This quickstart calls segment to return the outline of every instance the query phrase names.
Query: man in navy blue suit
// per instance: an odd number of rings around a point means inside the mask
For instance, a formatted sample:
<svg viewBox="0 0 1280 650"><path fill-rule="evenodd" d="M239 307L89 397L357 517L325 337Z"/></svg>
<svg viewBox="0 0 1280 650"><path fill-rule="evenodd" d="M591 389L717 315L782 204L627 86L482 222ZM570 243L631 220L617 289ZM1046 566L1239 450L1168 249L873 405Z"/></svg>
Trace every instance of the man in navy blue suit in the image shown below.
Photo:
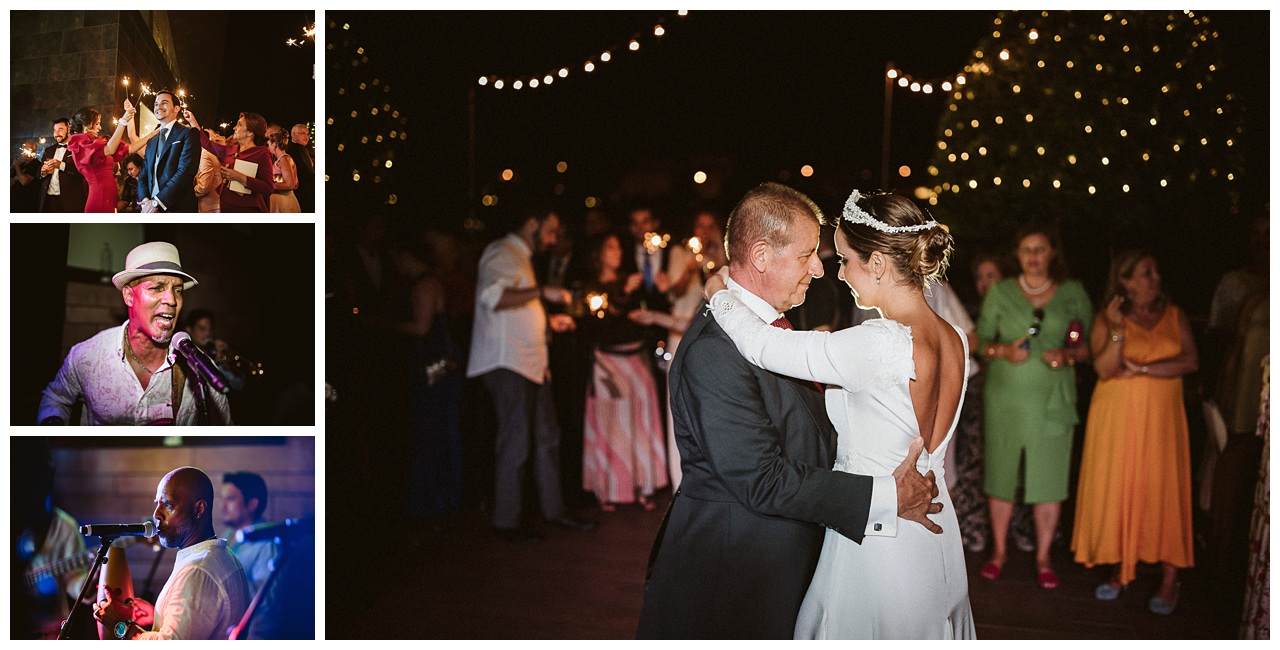
<svg viewBox="0 0 1280 650"><path fill-rule="evenodd" d="M160 132L148 143L144 165L138 181L138 197L142 212L197 212L197 204L194 192L194 178L199 166L201 146L200 135L196 130L176 123L181 109L176 103L177 97L169 90L161 90L155 95L154 114L160 122Z"/></svg>

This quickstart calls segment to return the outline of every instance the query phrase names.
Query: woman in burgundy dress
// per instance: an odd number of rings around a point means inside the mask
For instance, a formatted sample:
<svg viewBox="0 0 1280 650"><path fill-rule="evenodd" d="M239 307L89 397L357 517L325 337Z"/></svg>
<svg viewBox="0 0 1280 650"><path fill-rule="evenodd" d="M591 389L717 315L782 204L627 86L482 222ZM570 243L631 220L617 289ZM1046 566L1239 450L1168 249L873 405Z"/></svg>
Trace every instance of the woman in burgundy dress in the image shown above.
<svg viewBox="0 0 1280 650"><path fill-rule="evenodd" d="M191 111L185 110L183 114L189 124L200 131L202 147L223 161L222 176L225 182L220 188L221 212L268 212L270 197L275 188L272 166L274 161L266 146L266 121L261 115L254 113L241 113L235 125L231 140L224 146L210 139L207 133L202 130ZM257 165L254 175L250 176L234 168L237 161L251 162ZM233 189L232 181L240 184L240 189Z"/></svg>
<svg viewBox="0 0 1280 650"><path fill-rule="evenodd" d="M114 170L115 165L129 154L129 145L122 140L128 123L132 121L135 109L126 101L124 117L119 120L113 133L109 140L100 138L101 115L91 107L81 108L72 119L71 130L73 134L68 141L68 151L73 157L76 167L88 182L88 196L85 206L85 213L110 213L115 211L117 200L117 187Z"/></svg>

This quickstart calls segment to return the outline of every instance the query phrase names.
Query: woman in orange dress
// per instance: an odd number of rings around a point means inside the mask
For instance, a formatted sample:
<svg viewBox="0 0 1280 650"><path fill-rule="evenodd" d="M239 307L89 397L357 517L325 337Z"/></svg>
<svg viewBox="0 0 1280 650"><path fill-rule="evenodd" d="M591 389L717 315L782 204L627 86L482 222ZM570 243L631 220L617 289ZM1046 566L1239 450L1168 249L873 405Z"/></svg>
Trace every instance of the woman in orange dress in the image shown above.
<svg viewBox="0 0 1280 650"><path fill-rule="evenodd" d="M1087 420L1072 546L1076 561L1091 567L1098 564L1117 564L1111 578L1097 587L1094 595L1101 600L1114 600L1134 578L1137 562L1161 563L1162 583L1147 605L1153 613L1170 614L1179 597L1178 569L1192 567L1191 486L1187 419L1183 399L1183 376L1198 370L1198 356L1187 316L1163 294L1157 263L1149 252L1136 250L1119 254L1112 263L1105 310L1096 316L1090 342L1098 378Z"/></svg>

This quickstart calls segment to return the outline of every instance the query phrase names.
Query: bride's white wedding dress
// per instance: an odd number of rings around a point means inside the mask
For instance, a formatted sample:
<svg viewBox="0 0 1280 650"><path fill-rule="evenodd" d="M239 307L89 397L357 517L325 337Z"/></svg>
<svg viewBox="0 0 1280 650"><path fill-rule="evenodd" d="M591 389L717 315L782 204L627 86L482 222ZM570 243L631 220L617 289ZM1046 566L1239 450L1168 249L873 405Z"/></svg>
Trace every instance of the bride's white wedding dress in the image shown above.
<svg viewBox="0 0 1280 650"><path fill-rule="evenodd" d="M943 510L930 518L945 531L936 535L914 521L898 520L896 537L865 536L861 545L834 531L827 530L819 562L800 611L795 630L795 638L876 639L942 639L975 637L960 530L944 475L944 463L964 399L963 391L950 427L941 445L921 453L917 468L922 474L934 470ZM709 303L715 317L743 355L755 365L780 374L836 386L825 391L827 414L839 434L835 470L870 476L889 476L906 456L910 444L920 433L908 386L915 377L910 328L890 319L878 319L838 332L800 332L771 327L752 312L732 291L719 291ZM966 387L968 374L968 348L963 332L955 331L964 343Z"/></svg>

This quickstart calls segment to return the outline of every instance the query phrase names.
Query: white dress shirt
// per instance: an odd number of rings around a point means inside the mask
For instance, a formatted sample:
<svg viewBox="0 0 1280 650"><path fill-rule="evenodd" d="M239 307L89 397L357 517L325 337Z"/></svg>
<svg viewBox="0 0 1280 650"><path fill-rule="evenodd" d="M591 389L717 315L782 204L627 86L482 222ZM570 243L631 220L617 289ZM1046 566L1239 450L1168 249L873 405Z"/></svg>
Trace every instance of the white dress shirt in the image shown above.
<svg viewBox="0 0 1280 650"><path fill-rule="evenodd" d="M891 537L897 535L897 501L896 482L892 475L885 476L873 476L873 487L865 535ZM782 315L763 299L757 296L729 277L727 283L728 288L738 292L738 298L754 313L766 323L771 324Z"/></svg>
<svg viewBox="0 0 1280 650"><path fill-rule="evenodd" d="M505 290L535 288L537 284L532 262L532 251L527 243L513 232L488 245L483 252L478 269L473 329L467 372L467 377L473 377L501 368L511 370L539 385L547 379L549 371L546 328L548 319L539 297L512 308L499 310L495 308Z"/></svg>
<svg viewBox="0 0 1280 650"><path fill-rule="evenodd" d="M197 419L197 406L192 390L196 379L189 375L184 385L179 411L174 419L172 400L172 372L177 354L171 346L163 364L153 375L144 390L128 358L124 343L128 325L128 320L123 326L109 328L72 347L53 381L44 389L38 412L37 423L56 415L67 421L77 400L83 398L85 405L83 423L98 425L140 425L172 417L178 425L194 425ZM209 389L206 393L211 423L231 424L230 411L225 395Z"/></svg>
<svg viewBox="0 0 1280 650"><path fill-rule="evenodd" d="M159 148L153 162L153 168L151 176L152 184L151 190L152 196L160 208L167 210L168 208L161 201L159 197L159 185L158 170L160 162L160 157L166 147L168 139L176 119L159 127L161 132L152 139L156 141Z"/></svg>
<svg viewBox="0 0 1280 650"><path fill-rule="evenodd" d="M161 592L155 605L153 630L139 633L138 639L183 639L210 640L227 639L229 628L237 624L247 608L251 598L250 585L243 568L236 556L228 549L226 539L214 538L193 545L178 551L173 571Z"/></svg>

